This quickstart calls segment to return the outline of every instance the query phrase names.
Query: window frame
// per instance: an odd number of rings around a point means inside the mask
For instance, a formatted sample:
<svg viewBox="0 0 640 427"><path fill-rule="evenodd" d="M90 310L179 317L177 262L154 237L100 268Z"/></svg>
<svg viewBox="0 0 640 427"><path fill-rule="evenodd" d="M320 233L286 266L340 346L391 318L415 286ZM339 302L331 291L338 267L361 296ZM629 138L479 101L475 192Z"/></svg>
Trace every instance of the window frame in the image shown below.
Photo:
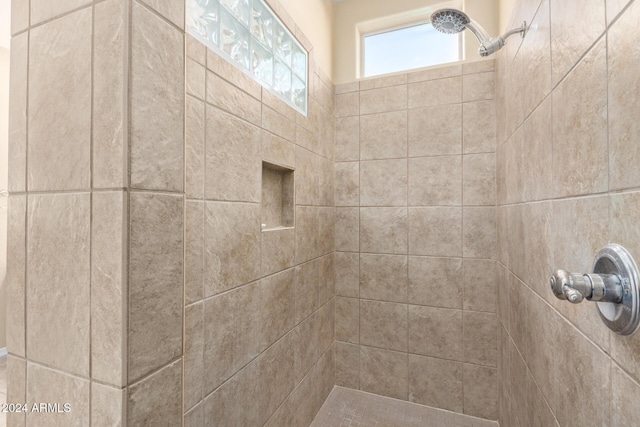
<svg viewBox="0 0 640 427"><path fill-rule="evenodd" d="M369 76L365 75L366 71L365 66L365 58L366 54L365 49L365 38L371 36L396 31L421 25L431 23L430 19L419 18L415 18L393 25L381 26L377 29L364 32L359 31L359 69L358 78L362 79L369 78L391 74L401 73L422 68L425 68L423 67L403 69L395 71L389 73L379 74ZM429 65L428 67L449 64L455 62L459 62L464 60L464 31L457 34L458 40L458 57L457 61L454 61Z"/></svg>

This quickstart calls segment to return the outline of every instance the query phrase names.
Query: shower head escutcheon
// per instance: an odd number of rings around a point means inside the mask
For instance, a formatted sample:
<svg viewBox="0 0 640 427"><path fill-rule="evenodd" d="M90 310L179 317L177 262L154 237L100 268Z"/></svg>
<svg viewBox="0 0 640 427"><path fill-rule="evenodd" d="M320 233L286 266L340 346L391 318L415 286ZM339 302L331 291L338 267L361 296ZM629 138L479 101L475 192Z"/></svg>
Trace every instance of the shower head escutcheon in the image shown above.
<svg viewBox="0 0 640 427"><path fill-rule="evenodd" d="M476 37L481 45L478 51L481 56L488 56L499 50L506 44L506 40L509 36L520 33L521 37L524 37L526 30L526 22L522 23L521 27L510 30L498 37L490 37L488 33L478 24L471 19L463 12L459 10L451 8L436 10L431 16L431 23L436 30L446 34L456 34L468 28Z"/></svg>

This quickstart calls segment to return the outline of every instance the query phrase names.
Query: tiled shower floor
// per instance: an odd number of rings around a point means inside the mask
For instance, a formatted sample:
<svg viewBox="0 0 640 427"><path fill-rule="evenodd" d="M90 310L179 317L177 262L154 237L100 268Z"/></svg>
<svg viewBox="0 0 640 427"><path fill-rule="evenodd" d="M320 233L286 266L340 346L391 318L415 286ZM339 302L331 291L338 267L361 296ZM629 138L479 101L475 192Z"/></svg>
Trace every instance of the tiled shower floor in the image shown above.
<svg viewBox="0 0 640 427"><path fill-rule="evenodd" d="M460 414L375 395L360 391L339 387L335 387L325 402L310 427L468 427L498 427L498 423Z"/></svg>

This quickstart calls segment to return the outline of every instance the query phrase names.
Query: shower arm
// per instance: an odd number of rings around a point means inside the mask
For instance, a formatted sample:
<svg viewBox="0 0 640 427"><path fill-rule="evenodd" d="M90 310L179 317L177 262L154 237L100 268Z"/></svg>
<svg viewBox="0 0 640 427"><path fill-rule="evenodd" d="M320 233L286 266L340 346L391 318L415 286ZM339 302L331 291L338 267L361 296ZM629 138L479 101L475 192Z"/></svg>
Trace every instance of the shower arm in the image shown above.
<svg viewBox="0 0 640 427"><path fill-rule="evenodd" d="M523 38L526 31L526 22L523 22L520 27L512 29L497 37L491 38L485 30L478 24L475 21L472 20L464 26L469 29L477 38L481 45L477 52L482 56L488 56L500 49L506 44L506 39L511 36L519 33Z"/></svg>

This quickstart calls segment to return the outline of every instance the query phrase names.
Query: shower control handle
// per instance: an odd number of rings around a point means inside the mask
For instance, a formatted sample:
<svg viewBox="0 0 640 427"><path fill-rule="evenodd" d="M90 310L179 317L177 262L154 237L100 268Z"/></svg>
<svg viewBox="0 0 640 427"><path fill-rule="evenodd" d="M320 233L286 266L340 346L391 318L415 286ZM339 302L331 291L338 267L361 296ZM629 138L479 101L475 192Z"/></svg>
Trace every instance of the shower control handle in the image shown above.
<svg viewBox="0 0 640 427"><path fill-rule="evenodd" d="M586 299L590 301L618 303L622 302L623 296L623 289L620 277L614 274L598 274L592 273L588 274L576 273L571 273L564 270L558 270L551 276L550 283L551 288L555 296L560 299L569 301L570 303L577 304Z"/></svg>

